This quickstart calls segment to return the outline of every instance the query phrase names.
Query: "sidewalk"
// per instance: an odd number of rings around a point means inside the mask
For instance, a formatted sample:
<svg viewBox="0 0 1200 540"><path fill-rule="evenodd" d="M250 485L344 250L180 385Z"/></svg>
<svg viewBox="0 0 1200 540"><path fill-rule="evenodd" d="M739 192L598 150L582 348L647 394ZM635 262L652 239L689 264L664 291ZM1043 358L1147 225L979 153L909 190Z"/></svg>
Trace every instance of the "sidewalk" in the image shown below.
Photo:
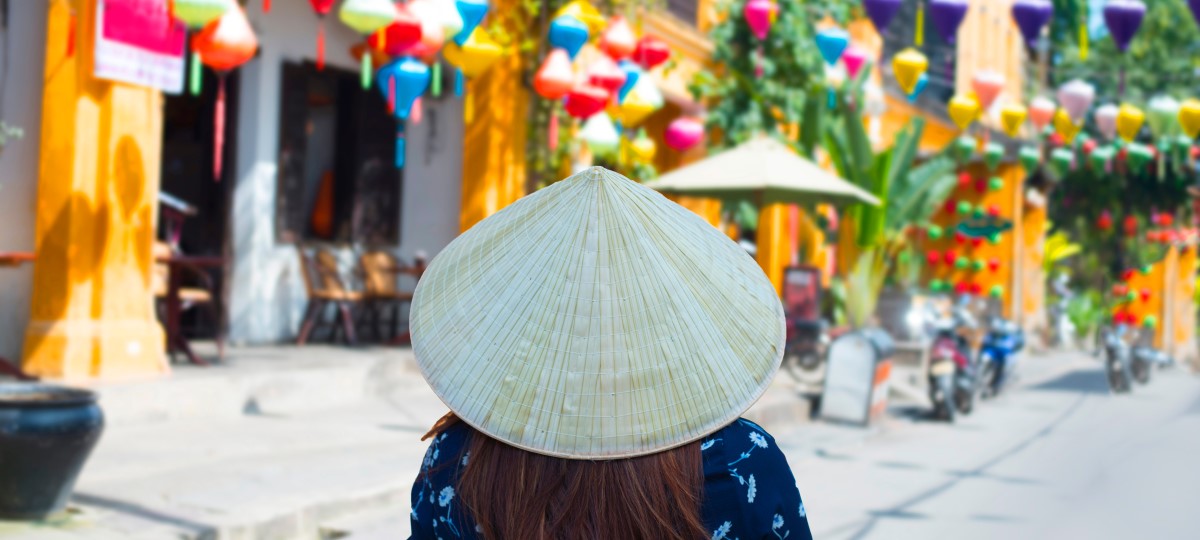
<svg viewBox="0 0 1200 540"><path fill-rule="evenodd" d="M345 538L363 540L407 537L409 490L426 446L418 438L447 410L419 377L409 349L276 348L235 349L227 366L208 368L181 367L167 380L99 386L109 425L81 477L69 512L39 524L0 523L0 538L39 540L123 539L240 539ZM793 463L835 451L901 428L911 420L893 417L870 429L807 422L807 403L792 394L786 375L781 377L747 415L771 430ZM1038 364L1062 364L1057 359Z"/></svg>

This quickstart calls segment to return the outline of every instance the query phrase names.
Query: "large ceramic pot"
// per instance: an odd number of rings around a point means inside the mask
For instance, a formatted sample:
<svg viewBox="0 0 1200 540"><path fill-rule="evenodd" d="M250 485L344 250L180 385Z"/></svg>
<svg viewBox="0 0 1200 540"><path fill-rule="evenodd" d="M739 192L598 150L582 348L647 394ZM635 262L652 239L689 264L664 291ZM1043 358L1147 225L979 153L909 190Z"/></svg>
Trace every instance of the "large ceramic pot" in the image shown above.
<svg viewBox="0 0 1200 540"><path fill-rule="evenodd" d="M96 395L91 391L32 383L0 383L0 519L38 519L61 509L65 506L81 469L99 438L103 427L103 416L96 402Z"/></svg>

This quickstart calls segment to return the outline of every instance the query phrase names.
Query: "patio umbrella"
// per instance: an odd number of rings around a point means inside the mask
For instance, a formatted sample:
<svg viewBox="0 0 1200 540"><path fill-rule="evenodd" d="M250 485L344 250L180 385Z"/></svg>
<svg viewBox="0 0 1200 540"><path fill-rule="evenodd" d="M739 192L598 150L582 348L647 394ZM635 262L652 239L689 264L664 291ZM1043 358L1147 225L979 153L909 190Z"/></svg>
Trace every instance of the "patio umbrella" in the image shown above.
<svg viewBox="0 0 1200 540"><path fill-rule="evenodd" d="M785 203L806 204L823 202L844 204L858 202L878 206L880 202L875 196L799 155L783 144L771 138L762 137L752 140L732 149L716 154L663 175L645 185L660 192L730 200L750 200L756 204Z"/></svg>

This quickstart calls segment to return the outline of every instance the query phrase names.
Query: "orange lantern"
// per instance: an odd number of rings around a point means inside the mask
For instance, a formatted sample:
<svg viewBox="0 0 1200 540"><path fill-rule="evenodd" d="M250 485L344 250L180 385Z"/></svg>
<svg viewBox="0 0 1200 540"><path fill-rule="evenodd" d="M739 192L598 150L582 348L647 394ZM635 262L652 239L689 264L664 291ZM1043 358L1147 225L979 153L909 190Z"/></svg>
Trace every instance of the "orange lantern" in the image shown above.
<svg viewBox="0 0 1200 540"><path fill-rule="evenodd" d="M258 48L258 41L241 7L229 10L218 19L209 23L198 33L193 36L191 44L193 50L199 55L201 62L217 72L219 83L214 112L214 150L213 163L214 179L219 180L221 175L224 138L226 92L225 73L240 66L254 57Z"/></svg>

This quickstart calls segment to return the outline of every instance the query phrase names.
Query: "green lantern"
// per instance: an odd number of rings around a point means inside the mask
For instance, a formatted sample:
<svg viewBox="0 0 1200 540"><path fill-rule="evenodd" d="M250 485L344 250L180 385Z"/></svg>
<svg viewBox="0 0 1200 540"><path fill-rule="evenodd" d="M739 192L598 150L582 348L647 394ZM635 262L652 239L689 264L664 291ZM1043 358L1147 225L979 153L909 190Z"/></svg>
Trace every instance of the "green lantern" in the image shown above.
<svg viewBox="0 0 1200 540"><path fill-rule="evenodd" d="M1136 295L1137 294L1132 291L1128 292L1127 292L1124 298L1124 302L1126 303L1130 303L1136 300Z"/></svg>
<svg viewBox="0 0 1200 540"><path fill-rule="evenodd" d="M1002 145L996 142L992 142L985 145L984 154L984 161L989 171L995 171L999 166L1004 154L1004 149Z"/></svg>
<svg viewBox="0 0 1200 540"><path fill-rule="evenodd" d="M977 259L970 262L972 271L978 272L983 270L985 266L985 262L981 259Z"/></svg>
<svg viewBox="0 0 1200 540"><path fill-rule="evenodd" d="M1070 169L1074 158L1074 152L1066 148L1059 148L1051 151L1050 162L1051 166L1056 176L1061 177L1065 176Z"/></svg>
<svg viewBox="0 0 1200 540"><path fill-rule="evenodd" d="M970 264L968 260L964 257L958 257L955 261L954 265L956 269L963 270L967 268Z"/></svg>
<svg viewBox="0 0 1200 540"><path fill-rule="evenodd" d="M1093 169L1098 170L1103 170L1107 171L1109 169L1108 165L1110 160L1113 155L1113 151L1110 147L1095 148L1089 157L1089 161Z"/></svg>
<svg viewBox="0 0 1200 540"><path fill-rule="evenodd" d="M1130 170L1140 171L1152 160L1153 156L1152 151L1145 145L1138 143L1132 143L1127 146L1127 159Z"/></svg>
<svg viewBox="0 0 1200 540"><path fill-rule="evenodd" d="M1031 146L1025 146L1020 149L1018 154L1020 162L1027 174L1033 172L1040 162L1041 158L1041 152L1037 147Z"/></svg>
<svg viewBox="0 0 1200 540"><path fill-rule="evenodd" d="M945 285L942 280L938 279L932 279L929 283L929 287L930 291L934 292L938 292L942 290Z"/></svg>
<svg viewBox="0 0 1200 540"><path fill-rule="evenodd" d="M1151 273L1152 267L1149 265L1143 265L1139 270L1140 272L1143 276L1148 275Z"/></svg>
<svg viewBox="0 0 1200 540"><path fill-rule="evenodd" d="M930 224L926 230L928 238L932 240L936 240L940 239L943 235L944 231L941 227L935 224Z"/></svg>
<svg viewBox="0 0 1200 540"><path fill-rule="evenodd" d="M991 177L988 181L988 186L989 190L994 191L998 191L1003 188L1004 182L1002 178L998 177Z"/></svg>
<svg viewBox="0 0 1200 540"><path fill-rule="evenodd" d="M989 291L990 296L997 298L1004 296L1004 286L998 284L992 286Z"/></svg>
<svg viewBox="0 0 1200 540"><path fill-rule="evenodd" d="M988 239L989 243L993 245L997 245L1001 242L1001 237L1000 233L994 233L990 235L989 234Z"/></svg>
<svg viewBox="0 0 1200 540"><path fill-rule="evenodd" d="M972 215L974 219L982 219L986 213L982 205L979 205L974 207L972 211Z"/></svg>
<svg viewBox="0 0 1200 540"><path fill-rule="evenodd" d="M971 212L972 206L969 202L965 201L959 201L957 204L957 212L961 215L965 215Z"/></svg>
<svg viewBox="0 0 1200 540"><path fill-rule="evenodd" d="M975 138L970 136L965 135L955 140L955 153L961 161L965 161L971 158L974 153L977 146L977 142Z"/></svg>
<svg viewBox="0 0 1200 540"><path fill-rule="evenodd" d="M1156 328L1157 324L1157 318L1153 315L1148 315L1144 317L1144 318L1142 323L1144 327L1152 329Z"/></svg>

